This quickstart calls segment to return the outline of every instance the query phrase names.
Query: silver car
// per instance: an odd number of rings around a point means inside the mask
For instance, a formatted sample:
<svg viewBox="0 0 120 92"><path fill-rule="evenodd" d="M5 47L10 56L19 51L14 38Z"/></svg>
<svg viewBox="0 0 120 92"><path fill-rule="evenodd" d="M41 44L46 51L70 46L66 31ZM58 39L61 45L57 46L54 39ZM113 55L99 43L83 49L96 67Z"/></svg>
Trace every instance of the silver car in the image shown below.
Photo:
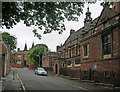
<svg viewBox="0 0 120 92"><path fill-rule="evenodd" d="M35 74L42 75L46 75L47 77L47 72L44 68L38 67L35 69Z"/></svg>

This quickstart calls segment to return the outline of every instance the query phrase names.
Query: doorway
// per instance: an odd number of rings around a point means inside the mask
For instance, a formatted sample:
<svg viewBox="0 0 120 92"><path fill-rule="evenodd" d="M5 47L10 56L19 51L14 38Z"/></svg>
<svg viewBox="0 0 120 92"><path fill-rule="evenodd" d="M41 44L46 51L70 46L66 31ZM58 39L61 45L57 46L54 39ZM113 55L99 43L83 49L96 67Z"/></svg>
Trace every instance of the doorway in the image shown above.
<svg viewBox="0 0 120 92"><path fill-rule="evenodd" d="M26 60L24 60L24 66L26 66Z"/></svg>
<svg viewBox="0 0 120 92"><path fill-rule="evenodd" d="M58 74L58 65L56 63L55 68L55 74Z"/></svg>
<svg viewBox="0 0 120 92"><path fill-rule="evenodd" d="M90 68L89 70L89 80L93 79L92 78L92 73Z"/></svg>

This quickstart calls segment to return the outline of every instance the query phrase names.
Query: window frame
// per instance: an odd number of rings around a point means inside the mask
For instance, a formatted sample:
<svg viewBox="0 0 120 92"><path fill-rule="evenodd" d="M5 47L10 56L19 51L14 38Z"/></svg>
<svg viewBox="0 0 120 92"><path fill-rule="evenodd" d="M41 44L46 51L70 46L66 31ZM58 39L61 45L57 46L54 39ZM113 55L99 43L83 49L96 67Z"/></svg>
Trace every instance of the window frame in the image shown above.
<svg viewBox="0 0 120 92"><path fill-rule="evenodd" d="M18 55L17 58L20 59L23 57L20 55Z"/></svg>
<svg viewBox="0 0 120 92"><path fill-rule="evenodd" d="M97 77L98 75L98 71L97 70L93 70L93 77Z"/></svg>
<svg viewBox="0 0 120 92"><path fill-rule="evenodd" d="M72 47L71 53L71 57L75 56L75 47Z"/></svg>
<svg viewBox="0 0 120 92"><path fill-rule="evenodd" d="M84 77L87 77L88 75L88 71L86 70L87 71L83 71L84 75Z"/></svg>
<svg viewBox="0 0 120 92"><path fill-rule="evenodd" d="M69 61L67 61L67 67L72 67L72 61L69 60ZM68 62L69 62L71 63L69 64Z"/></svg>
<svg viewBox="0 0 120 92"><path fill-rule="evenodd" d="M78 53L77 51L78 55L80 55L80 47L82 46L78 45Z"/></svg>
<svg viewBox="0 0 120 92"><path fill-rule="evenodd" d="M75 59L75 65L81 64L81 60L79 59ZM76 61L79 61L79 63L76 63Z"/></svg>
<svg viewBox="0 0 120 92"><path fill-rule="evenodd" d="M109 76L110 78L110 70L105 70L104 73L104 77L108 78ZM109 74L106 74L107 73Z"/></svg>
<svg viewBox="0 0 120 92"><path fill-rule="evenodd" d="M109 33L103 34L102 37L102 55L104 59L107 59L112 57L112 33L110 31ZM106 49L106 53L105 50L105 45L107 47ZM110 34L110 38L109 36ZM106 40L106 41L105 42L105 40ZM109 47L109 45L110 45L110 46Z"/></svg>
<svg viewBox="0 0 120 92"><path fill-rule="evenodd" d="M88 59L89 55L89 43L85 43L87 44L83 44L82 48L84 49L82 49L83 53L83 59ZM84 46L88 46L86 47L87 49L86 48L87 52L86 50L87 54L88 55L85 55L85 51Z"/></svg>

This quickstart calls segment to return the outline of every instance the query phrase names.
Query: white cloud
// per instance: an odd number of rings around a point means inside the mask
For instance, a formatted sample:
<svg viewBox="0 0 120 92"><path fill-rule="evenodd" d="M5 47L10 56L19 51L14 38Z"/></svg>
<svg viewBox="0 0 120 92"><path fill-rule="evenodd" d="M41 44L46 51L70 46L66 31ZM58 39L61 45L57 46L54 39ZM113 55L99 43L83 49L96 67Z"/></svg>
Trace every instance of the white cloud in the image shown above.
<svg viewBox="0 0 120 92"><path fill-rule="evenodd" d="M42 38L40 41L38 38L34 37L34 33L33 35L32 30L35 28L33 27L27 27L22 23L24 22L21 22L14 26L13 29L8 30L4 28L2 31L6 31L13 35L15 35L17 38L18 43L17 47L18 47L22 50L24 49L25 43L25 42L27 43L27 47L28 49L32 46L32 42L34 42L34 44L40 44L42 43L47 45L51 51L56 51L56 46L61 44L61 43L63 44L65 40L66 40L69 35L70 28L71 29L77 30L81 28L84 24L85 13L87 9L87 5L86 4L84 8L84 12L79 18L79 22L73 22L69 21L71 22L66 21L65 24L66 28L66 32L65 30L62 34L58 34L58 32L53 32L49 34L44 34L43 33ZM102 6L100 6L100 2L95 3L97 4L92 4L88 7L91 7L89 8L91 13L92 13L91 15L93 19L99 16L102 10Z"/></svg>

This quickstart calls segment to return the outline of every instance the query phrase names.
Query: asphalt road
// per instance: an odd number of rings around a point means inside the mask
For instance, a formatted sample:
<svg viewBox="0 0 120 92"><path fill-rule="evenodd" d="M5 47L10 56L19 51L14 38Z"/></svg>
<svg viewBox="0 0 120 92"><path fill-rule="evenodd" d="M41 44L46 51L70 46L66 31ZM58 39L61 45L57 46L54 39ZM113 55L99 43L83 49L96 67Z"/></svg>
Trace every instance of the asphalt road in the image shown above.
<svg viewBox="0 0 120 92"><path fill-rule="evenodd" d="M110 92L110 89L105 88L96 86L97 85L92 85L79 82L77 82L75 81L62 78L59 77L55 75L51 75L45 76L35 75L33 70L23 69L15 68L13 69L17 70L18 74L24 85L26 90L58 90L56 91L61 90L65 90L76 91L74 90L81 92L99 92L97 91L106 92L106 91Z"/></svg>

